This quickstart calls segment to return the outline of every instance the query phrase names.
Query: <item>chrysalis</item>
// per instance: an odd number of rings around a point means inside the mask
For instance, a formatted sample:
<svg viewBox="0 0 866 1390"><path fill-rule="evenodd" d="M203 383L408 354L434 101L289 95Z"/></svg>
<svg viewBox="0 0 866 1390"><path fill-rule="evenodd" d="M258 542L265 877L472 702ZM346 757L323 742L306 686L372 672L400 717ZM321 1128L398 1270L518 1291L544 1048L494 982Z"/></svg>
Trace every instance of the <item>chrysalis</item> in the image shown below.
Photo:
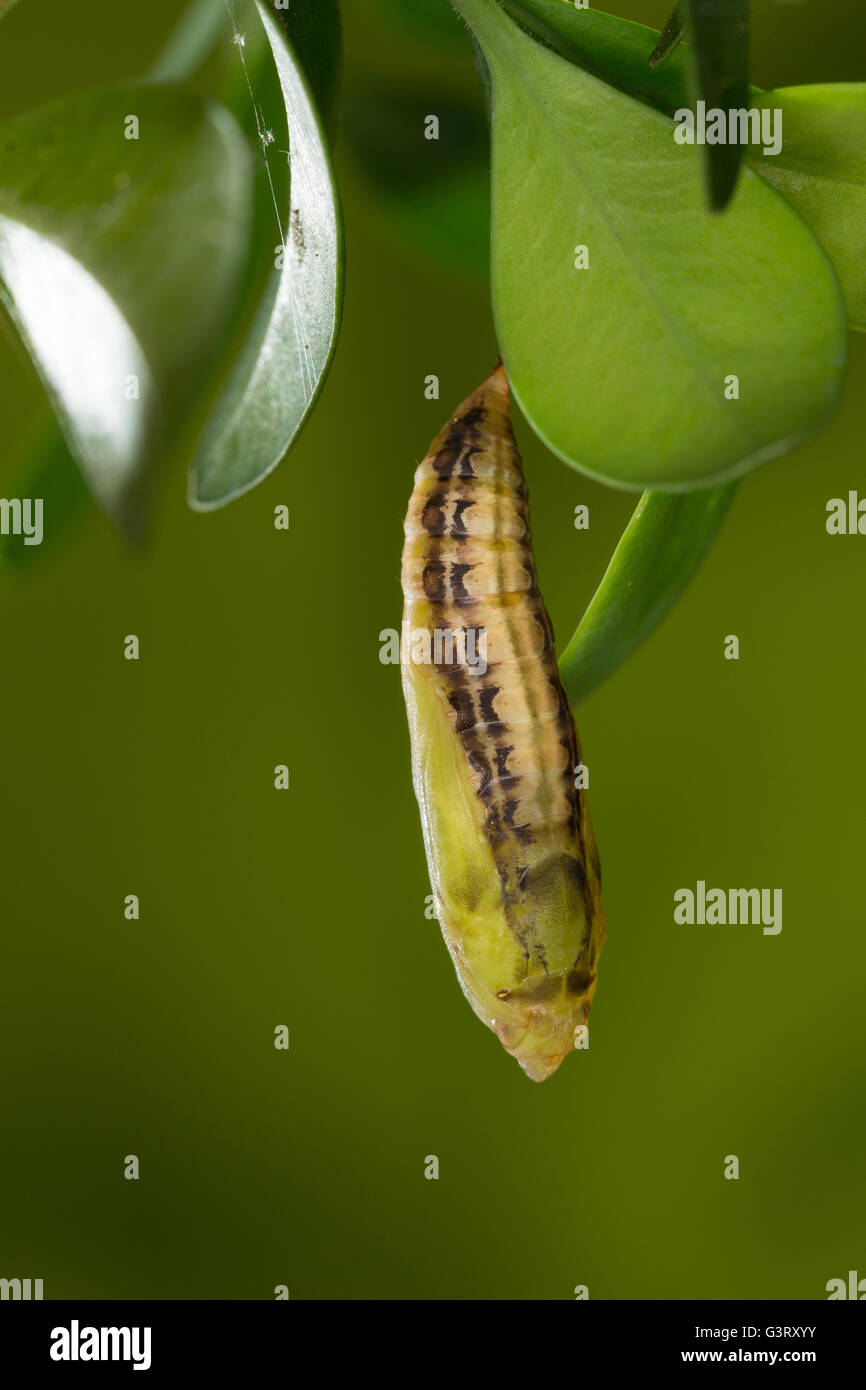
<svg viewBox="0 0 866 1390"><path fill-rule="evenodd" d="M521 460L511 428L508 380L501 366L460 406L417 469L406 521L402 569L404 611L401 668L411 736L413 780L420 811L436 913L462 988L473 1009L534 1081L547 1078L582 1037L596 983L597 964L605 933L598 857L583 789L575 785L580 753L573 717L558 672L550 622L537 586Z"/></svg>

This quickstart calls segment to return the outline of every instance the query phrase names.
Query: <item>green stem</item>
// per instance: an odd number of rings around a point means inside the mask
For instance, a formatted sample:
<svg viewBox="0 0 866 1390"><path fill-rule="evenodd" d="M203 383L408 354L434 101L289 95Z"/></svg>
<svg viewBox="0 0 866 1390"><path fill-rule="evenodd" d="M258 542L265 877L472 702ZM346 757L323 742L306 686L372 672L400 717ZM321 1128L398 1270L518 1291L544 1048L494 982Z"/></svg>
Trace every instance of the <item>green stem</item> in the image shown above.
<svg viewBox="0 0 866 1390"><path fill-rule="evenodd" d="M673 608L701 564L713 542L730 505L737 483L685 494L644 492L619 542L602 579L559 663L563 682L573 705L580 702L626 660Z"/></svg>

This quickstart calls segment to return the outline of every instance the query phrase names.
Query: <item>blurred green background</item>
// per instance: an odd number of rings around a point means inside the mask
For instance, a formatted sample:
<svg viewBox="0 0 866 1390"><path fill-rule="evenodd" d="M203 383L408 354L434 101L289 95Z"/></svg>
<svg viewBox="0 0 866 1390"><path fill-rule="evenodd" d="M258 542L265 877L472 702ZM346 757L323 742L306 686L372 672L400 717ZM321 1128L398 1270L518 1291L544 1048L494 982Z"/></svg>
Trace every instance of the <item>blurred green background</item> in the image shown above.
<svg viewBox="0 0 866 1390"><path fill-rule="evenodd" d="M135 554L97 514L62 547L0 577L3 757L2 979L3 1137L0 1153L0 1277L43 1277L46 1297L270 1298L279 1283L296 1299L569 1299L585 1283L592 1298L824 1298L827 1279L866 1269L863 855L863 538L826 535L825 503L861 484L866 403L866 341L854 336L843 405L818 442L748 477L705 568L662 630L578 712L604 878L608 928L590 1044L541 1087L529 1082L464 1003L435 922L424 919L427 882L398 670L379 663L379 630L399 626L401 525L415 464L453 406L482 380L496 354L482 255L465 253L456 198L453 257L412 234L365 172L345 115L337 152L348 239L344 332L320 405L290 458L263 486L215 515L188 511L182 467L166 478L151 543ZM0 116L27 109L76 88L142 73L161 47L178 6L23 0L0 25ZM550 457L519 418L542 584L561 645L590 597L635 499L591 483ZM411 91L480 108L468 41L457 25L400 24L395 0L345 3L346 111L375 89L397 108ZM752 75L762 85L860 78L866 14L851 0L757 6ZM708 885L783 888L784 928L675 926L672 893L702 877ZM43 409L36 377L8 334L0 339L1 495L13 495L8 461ZM616 12L660 27L668 1L619 2ZM574 390L592 390L592 362L574 363ZM122 659L125 634L141 637L140 662ZM273 790L273 767L290 765L291 791ZM141 895L141 921L123 920L127 893ZM273 508L290 505L291 531L274 531ZM722 659L727 633L740 635L740 662ZM590 505L590 531L572 528L578 502ZM274 1051L275 1025L289 1025L291 1050ZM740 1181L723 1179L725 1155L740 1156ZM440 375L441 400L424 400L427 374ZM141 1161L139 1182L122 1178L128 1153ZM439 1156L440 1180L423 1178L428 1154Z"/></svg>

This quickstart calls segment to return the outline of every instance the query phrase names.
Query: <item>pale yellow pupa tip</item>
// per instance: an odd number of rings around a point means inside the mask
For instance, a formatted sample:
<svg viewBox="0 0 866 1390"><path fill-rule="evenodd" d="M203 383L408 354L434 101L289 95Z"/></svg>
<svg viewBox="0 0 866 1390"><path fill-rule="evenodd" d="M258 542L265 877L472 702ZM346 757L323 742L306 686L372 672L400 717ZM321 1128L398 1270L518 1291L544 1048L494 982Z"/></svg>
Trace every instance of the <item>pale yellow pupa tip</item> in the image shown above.
<svg viewBox="0 0 866 1390"><path fill-rule="evenodd" d="M586 991L579 997L565 990L544 1004L516 1009L507 1016L501 1008L489 1024L503 1046L531 1080L540 1082L549 1078L576 1047L585 1032L595 985L594 978Z"/></svg>

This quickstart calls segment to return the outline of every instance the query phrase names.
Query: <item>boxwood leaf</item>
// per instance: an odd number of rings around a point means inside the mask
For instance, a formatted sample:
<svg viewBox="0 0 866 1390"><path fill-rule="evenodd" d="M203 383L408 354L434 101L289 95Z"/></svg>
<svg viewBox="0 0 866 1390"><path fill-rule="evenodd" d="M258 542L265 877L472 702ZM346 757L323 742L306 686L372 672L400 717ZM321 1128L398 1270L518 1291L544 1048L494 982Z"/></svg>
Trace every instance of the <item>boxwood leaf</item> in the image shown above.
<svg viewBox="0 0 866 1390"><path fill-rule="evenodd" d="M637 97L648 97L676 89L678 99L672 110L703 100L707 107L738 108L748 105L748 32L749 0L684 0L675 7L662 33L598 12L577 9L566 0L498 0L506 11L542 40ZM735 186L744 148L737 144L713 145L702 146L709 205L716 211L726 206ZM689 41L685 47L678 47L684 33ZM665 71L675 54L672 73Z"/></svg>
<svg viewBox="0 0 866 1390"><path fill-rule="evenodd" d="M832 262L844 294L851 328L866 328L866 258L862 253L862 228L866 219L866 192L864 188L864 149L866 145L866 85L845 83L792 87L769 93L751 86L748 105L782 107L784 137L780 155L764 156L759 148L747 147L744 155L751 168L780 191L808 224ZM647 65L658 36L655 30L594 10L577 10L566 0L501 0L502 7L537 39L608 83L670 115L689 104L687 55L681 47L655 71Z"/></svg>
<svg viewBox="0 0 866 1390"><path fill-rule="evenodd" d="M839 84L795 86L762 93L754 99L757 105L782 111L783 146L779 157L762 156L760 150L750 146L747 155L750 164L787 199L813 231L833 263L845 296L850 326L860 330L866 329L866 130L866 84Z"/></svg>
<svg viewBox="0 0 866 1390"><path fill-rule="evenodd" d="M669 53L664 63L652 67L650 60L660 36L657 30L594 9L578 10L567 0L496 0L502 9L526 32L573 63L629 95L670 114L688 103L688 56L682 46Z"/></svg>
<svg viewBox="0 0 866 1390"><path fill-rule="evenodd" d="M667 59L680 43L684 34L685 23L679 3L676 3L660 34L657 42L648 60L651 67L656 67Z"/></svg>
<svg viewBox="0 0 866 1390"><path fill-rule="evenodd" d="M737 483L680 495L646 492L642 496L622 536L601 582L559 662L564 685L573 703L578 704L632 654L667 615L697 571L714 540L732 500Z"/></svg>
<svg viewBox="0 0 866 1390"><path fill-rule="evenodd" d="M284 102L291 176L290 205L278 210L282 243L269 284L245 346L199 442L190 475L190 504L200 510L220 506L253 487L281 461L309 414L321 388L335 348L342 302L342 229L329 152L308 82L281 25L259 0L256 6L270 44ZM336 3L325 5L333 24L339 24Z"/></svg>
<svg viewBox="0 0 866 1390"><path fill-rule="evenodd" d="M515 395L536 432L557 454L583 471L618 487L683 491L728 480L804 441L827 421L836 401L845 349L842 303L833 271L805 224L760 178L746 170L738 198L723 219L705 213L695 173L696 147L675 144L671 122L649 106L630 98L531 38L500 7L481 0L453 0L482 48L492 89L492 282L499 342Z"/></svg>
<svg viewBox="0 0 866 1390"><path fill-rule="evenodd" d="M748 72L749 0L681 0L689 62L691 102L704 101L707 110L716 108L726 111L748 106L749 90ZM716 212L724 209L733 195L743 155L743 147L738 141L702 146L709 204Z"/></svg>
<svg viewBox="0 0 866 1390"><path fill-rule="evenodd" d="M329 135L333 136L342 54L340 10L338 0L291 0L290 5L284 8L269 6L288 41L288 45L301 69L317 110Z"/></svg>
<svg viewBox="0 0 866 1390"><path fill-rule="evenodd" d="M0 123L0 295L40 375L69 446L97 500L119 520L134 525L142 481L150 473L226 318L246 248L250 163L244 140L230 113L182 88L143 84L79 93L47 108Z"/></svg>

